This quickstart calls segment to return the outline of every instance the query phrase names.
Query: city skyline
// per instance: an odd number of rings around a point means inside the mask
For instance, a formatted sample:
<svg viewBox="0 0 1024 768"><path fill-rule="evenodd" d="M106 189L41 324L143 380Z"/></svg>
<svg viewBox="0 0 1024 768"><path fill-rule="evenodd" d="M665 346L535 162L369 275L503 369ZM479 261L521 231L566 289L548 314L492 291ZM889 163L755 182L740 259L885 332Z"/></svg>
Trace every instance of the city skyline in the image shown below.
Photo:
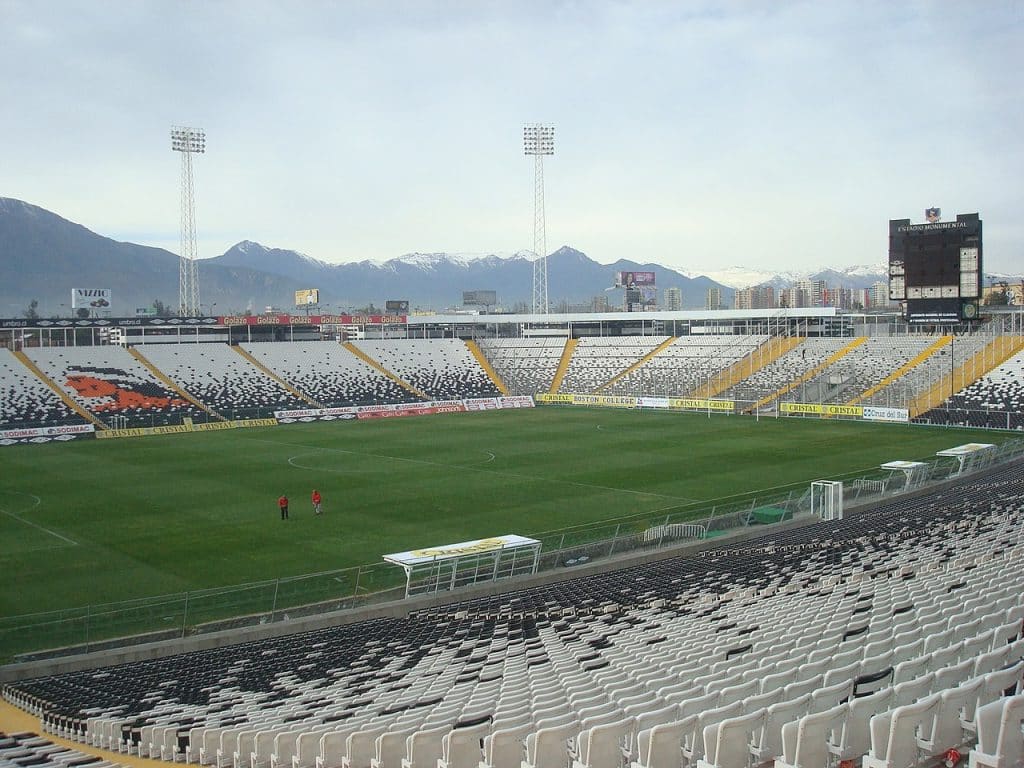
<svg viewBox="0 0 1024 768"><path fill-rule="evenodd" d="M533 163L521 153L522 124L542 121L557 126L560 146L546 164L547 239L552 248L569 243L603 264L624 258L700 273L735 267L794 271L885 262L889 218L923 221L925 208L940 206L946 218L977 210L985 221L985 271L1018 272L1024 241L1014 193L1024 172L1024 152L1015 131L1023 109L1015 98L1022 20L1019 4L893 4L571 3L301 3L283 7L270 3L31 3L4 0L0 48L9 143L0 195L26 200L117 239L178 250L178 167L165 142L171 124L200 125L208 133L208 152L195 162L196 224L199 257L217 256L245 238L328 262L383 261L411 252L511 253L532 247Z"/></svg>

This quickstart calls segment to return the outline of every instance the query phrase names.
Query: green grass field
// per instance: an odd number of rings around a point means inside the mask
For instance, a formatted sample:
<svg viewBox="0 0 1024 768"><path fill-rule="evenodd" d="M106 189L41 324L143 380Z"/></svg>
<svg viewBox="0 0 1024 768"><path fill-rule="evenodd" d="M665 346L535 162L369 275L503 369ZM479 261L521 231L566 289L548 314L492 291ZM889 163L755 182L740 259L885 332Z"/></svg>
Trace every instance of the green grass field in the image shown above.
<svg viewBox="0 0 1024 768"><path fill-rule="evenodd" d="M557 408L354 422L314 423L258 429L4 448L0 495L0 617L263 580L378 562L385 553L506 533L533 535L590 522L650 514L652 521L688 505L705 509L717 499L768 489L805 488L810 479L864 474L886 460L928 458L941 449L982 438L975 431L834 421L766 419L690 414ZM291 520L280 522L275 499L283 492L291 498ZM313 516L308 497L314 487L324 495L324 517ZM984 433L987 443L1007 436Z"/></svg>

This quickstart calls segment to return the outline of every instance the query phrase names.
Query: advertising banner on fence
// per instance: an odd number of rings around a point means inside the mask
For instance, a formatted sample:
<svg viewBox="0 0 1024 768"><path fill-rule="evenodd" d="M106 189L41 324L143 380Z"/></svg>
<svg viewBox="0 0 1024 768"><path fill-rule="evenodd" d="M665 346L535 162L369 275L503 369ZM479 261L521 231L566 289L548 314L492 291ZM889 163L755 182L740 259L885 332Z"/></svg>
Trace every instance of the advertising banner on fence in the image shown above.
<svg viewBox="0 0 1024 768"><path fill-rule="evenodd" d="M533 407L534 403L530 396L514 396L508 397L434 401L322 409L307 409L283 411L276 411L274 415L277 423L383 418L457 412L529 407Z"/></svg>
<svg viewBox="0 0 1024 768"><path fill-rule="evenodd" d="M498 407L502 409L517 408L530 408L534 407L534 401L532 396L507 396L497 398ZM467 404L472 401L466 401Z"/></svg>
<svg viewBox="0 0 1024 768"><path fill-rule="evenodd" d="M465 408L468 411L494 410L499 408L499 406L496 398L480 398L477 399L464 400Z"/></svg>
<svg viewBox="0 0 1024 768"><path fill-rule="evenodd" d="M570 394L553 394L541 393L536 395L535 396L535 401L543 403L555 403L572 404L574 396Z"/></svg>
<svg viewBox="0 0 1024 768"><path fill-rule="evenodd" d="M715 400L680 398L669 398L669 407L674 409L693 410L709 410L719 412L732 412L734 409L734 401L726 400Z"/></svg>
<svg viewBox="0 0 1024 768"><path fill-rule="evenodd" d="M587 395L573 395L573 404L582 405L628 408L635 408L637 404L637 397L624 396Z"/></svg>
<svg viewBox="0 0 1024 768"><path fill-rule="evenodd" d="M860 406L813 403L784 403L780 407L780 413L785 414L807 414L827 416L848 416L859 417L863 416L864 407Z"/></svg>
<svg viewBox="0 0 1024 768"><path fill-rule="evenodd" d="M670 407L669 400L668 398L660 397L638 397L638 406L642 408L649 408L666 409Z"/></svg>
<svg viewBox="0 0 1024 768"><path fill-rule="evenodd" d="M91 424L53 426L34 428L0 430L0 446L22 443L44 443L54 441L66 442L95 432L95 427Z"/></svg>
<svg viewBox="0 0 1024 768"><path fill-rule="evenodd" d="M540 403L555 403L607 407L630 408L664 408L690 410L710 410L718 412L732 412L734 408L734 401L678 398L644 397L568 394L539 394L534 397Z"/></svg>
<svg viewBox="0 0 1024 768"><path fill-rule="evenodd" d="M277 426L277 419L259 419L206 423L200 424L186 423L179 425L137 428L115 429L103 430L96 432L96 437L102 439L137 437L152 435L172 434L230 429Z"/></svg>
<svg viewBox="0 0 1024 768"><path fill-rule="evenodd" d="M884 407L863 406L863 418L867 420L892 421L895 422L905 422L909 421L909 413L908 409Z"/></svg>

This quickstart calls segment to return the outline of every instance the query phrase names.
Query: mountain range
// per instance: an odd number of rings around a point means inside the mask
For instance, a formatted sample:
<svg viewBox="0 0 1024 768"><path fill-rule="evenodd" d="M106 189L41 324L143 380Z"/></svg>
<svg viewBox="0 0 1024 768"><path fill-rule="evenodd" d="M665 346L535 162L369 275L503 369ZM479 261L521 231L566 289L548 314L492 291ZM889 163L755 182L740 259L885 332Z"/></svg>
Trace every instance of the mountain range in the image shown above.
<svg viewBox="0 0 1024 768"><path fill-rule="evenodd" d="M384 305L388 299L409 300L412 308L441 310L461 306L463 291L495 290L501 308L526 307L532 294L532 261L529 253L475 255L415 252L379 263L367 261L332 265L292 250L273 248L245 240L216 257L201 260L198 265L201 299L205 313L263 312L269 306L291 311L296 290L318 287L322 306L334 311ZM0 317L20 317L34 299L42 316L70 314L71 288L110 288L113 316L131 315L158 300L173 308L178 304L179 258L168 250L112 240L31 203L0 197ZM843 271L827 270L810 275L762 272L733 268L710 273L682 272L661 265L621 259L612 264L601 264L567 245L548 256L549 298L553 311L561 304L590 304L593 297L607 295L612 306L622 301L621 290L611 291L617 271L655 271L661 301L664 288L679 287L685 308L704 308L707 288L720 288L724 305L731 306L734 288L765 283L784 288L800 278L825 279L831 286L862 288L884 279L884 267L854 267Z"/></svg>

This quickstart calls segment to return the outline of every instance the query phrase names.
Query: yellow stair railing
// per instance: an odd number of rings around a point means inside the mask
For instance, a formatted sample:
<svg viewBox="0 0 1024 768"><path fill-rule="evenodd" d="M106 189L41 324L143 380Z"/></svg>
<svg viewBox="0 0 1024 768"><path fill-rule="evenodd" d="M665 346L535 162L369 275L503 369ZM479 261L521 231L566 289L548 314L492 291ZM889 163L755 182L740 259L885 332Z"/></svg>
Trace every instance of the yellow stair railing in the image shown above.
<svg viewBox="0 0 1024 768"><path fill-rule="evenodd" d="M920 353L867 390L846 403L848 405L854 405L871 397L904 376L921 363L933 355L939 350L951 343L953 337L947 336L942 336Z"/></svg>
<svg viewBox="0 0 1024 768"><path fill-rule="evenodd" d="M788 337L774 337L749 354L714 375L709 383L702 384L688 396L699 399L710 399L732 387L793 349L803 342L803 337Z"/></svg>
<svg viewBox="0 0 1024 768"><path fill-rule="evenodd" d="M466 340L465 344L467 348L490 379L503 395L508 396L509 390L484 354L475 340Z"/></svg>
<svg viewBox="0 0 1024 768"><path fill-rule="evenodd" d="M761 399L744 411L748 413L755 411L762 406L778 399L818 375L854 349L867 342L867 337L857 337L827 358L824 362L810 369L801 376L785 385L769 395Z"/></svg>
<svg viewBox="0 0 1024 768"><path fill-rule="evenodd" d="M672 345L676 341L677 337L670 337L660 344L654 349L646 354L637 361L629 366L624 370L614 376L604 384L595 389L595 393L601 393L645 364L650 360Z"/></svg>
<svg viewBox="0 0 1024 768"><path fill-rule="evenodd" d="M109 428L104 422L70 397L58 384L51 379L40 369L21 350L14 350L13 355L48 387L70 408L76 413L101 429Z"/></svg>
<svg viewBox="0 0 1024 768"><path fill-rule="evenodd" d="M549 394L554 394L558 392L568 369L574 352L579 343L577 339L566 339L566 341L560 361L551 385L549 389Z"/></svg>
<svg viewBox="0 0 1024 768"><path fill-rule="evenodd" d="M350 342L344 342L342 346L363 361L388 378L393 381L404 389L414 394L424 400L431 400L432 398L407 382L391 371L385 368L378 362Z"/></svg>
<svg viewBox="0 0 1024 768"><path fill-rule="evenodd" d="M1014 355L1024 350L1024 336L998 336L958 367L941 378L919 397L914 398L909 407L909 417L913 419L938 406L953 395L976 381Z"/></svg>
<svg viewBox="0 0 1024 768"><path fill-rule="evenodd" d="M127 351L133 357L170 390L200 409L222 421L228 421L225 417L200 402L189 393L181 388L134 347L128 347Z"/></svg>

